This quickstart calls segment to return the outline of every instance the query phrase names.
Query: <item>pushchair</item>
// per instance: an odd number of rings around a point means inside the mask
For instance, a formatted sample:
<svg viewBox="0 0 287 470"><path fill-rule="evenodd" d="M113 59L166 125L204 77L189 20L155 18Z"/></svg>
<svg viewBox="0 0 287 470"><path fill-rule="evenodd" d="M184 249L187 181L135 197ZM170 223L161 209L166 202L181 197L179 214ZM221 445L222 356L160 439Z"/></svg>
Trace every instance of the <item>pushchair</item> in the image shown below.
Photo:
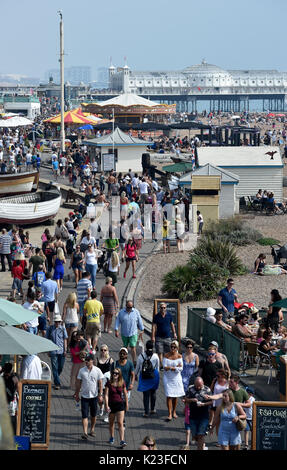
<svg viewBox="0 0 287 470"><path fill-rule="evenodd" d="M281 246L281 245L276 244L271 246L271 254L273 258L273 262L275 266L276 265L281 264L284 269L286 269L287 265L287 244ZM285 263L281 263L281 259L285 258Z"/></svg>
<svg viewBox="0 0 287 470"><path fill-rule="evenodd" d="M106 260L106 250L103 248L101 248L101 249L103 253L98 259L98 272L102 269L104 274L105 274L105 270L104 267Z"/></svg>

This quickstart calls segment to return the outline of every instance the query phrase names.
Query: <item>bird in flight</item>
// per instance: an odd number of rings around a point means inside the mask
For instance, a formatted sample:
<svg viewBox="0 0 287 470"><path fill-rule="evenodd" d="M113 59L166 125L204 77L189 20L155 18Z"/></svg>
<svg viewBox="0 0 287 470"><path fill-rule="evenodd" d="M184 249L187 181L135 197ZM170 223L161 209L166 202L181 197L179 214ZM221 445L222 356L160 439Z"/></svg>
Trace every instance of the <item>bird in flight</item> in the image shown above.
<svg viewBox="0 0 287 470"><path fill-rule="evenodd" d="M270 152L266 152L265 155L269 155L271 158L271 160L274 160L274 154L278 152L276 151L268 151Z"/></svg>

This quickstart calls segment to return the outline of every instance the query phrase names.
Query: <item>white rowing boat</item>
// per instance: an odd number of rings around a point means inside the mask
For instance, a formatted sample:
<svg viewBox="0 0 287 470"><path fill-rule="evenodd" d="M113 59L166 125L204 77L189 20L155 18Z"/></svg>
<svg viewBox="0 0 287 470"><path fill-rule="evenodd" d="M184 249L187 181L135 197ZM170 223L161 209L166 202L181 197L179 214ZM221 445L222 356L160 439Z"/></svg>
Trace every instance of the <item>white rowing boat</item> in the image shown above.
<svg viewBox="0 0 287 470"><path fill-rule="evenodd" d="M33 190L37 190L39 179L39 171L32 171L30 172L16 173L12 173L0 174L0 197L4 197L8 195L14 195L30 193Z"/></svg>
<svg viewBox="0 0 287 470"><path fill-rule="evenodd" d="M0 223L5 224L30 225L42 222L54 218L58 212L61 202L61 195L60 190L56 187L52 187L52 189L24 195L5 197L0 199Z"/></svg>

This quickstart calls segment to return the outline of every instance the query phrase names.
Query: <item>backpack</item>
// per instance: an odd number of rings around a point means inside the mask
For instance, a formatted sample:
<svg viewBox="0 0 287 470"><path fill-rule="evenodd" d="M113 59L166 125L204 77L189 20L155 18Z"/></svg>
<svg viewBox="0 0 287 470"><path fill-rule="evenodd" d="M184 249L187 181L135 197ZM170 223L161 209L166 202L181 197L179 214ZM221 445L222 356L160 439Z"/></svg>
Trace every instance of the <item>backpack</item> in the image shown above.
<svg viewBox="0 0 287 470"><path fill-rule="evenodd" d="M150 359L148 358L145 359L142 353L143 360L142 369L141 373L143 379L153 379L154 377L154 369Z"/></svg>

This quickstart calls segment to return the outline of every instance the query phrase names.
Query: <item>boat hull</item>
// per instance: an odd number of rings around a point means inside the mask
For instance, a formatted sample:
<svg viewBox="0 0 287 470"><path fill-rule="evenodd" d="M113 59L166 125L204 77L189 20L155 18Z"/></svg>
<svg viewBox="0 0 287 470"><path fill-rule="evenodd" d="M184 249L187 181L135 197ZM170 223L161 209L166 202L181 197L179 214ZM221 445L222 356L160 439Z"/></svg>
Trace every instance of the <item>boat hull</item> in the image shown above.
<svg viewBox="0 0 287 470"><path fill-rule="evenodd" d="M32 172L28 172L12 174L0 174L0 198L9 195L14 195L30 193L33 189L36 190L38 186L39 174L37 170Z"/></svg>
<svg viewBox="0 0 287 470"><path fill-rule="evenodd" d="M20 196L13 198L0 199L0 223L4 224L31 225L43 222L53 218L57 215L61 202L61 194L59 193L51 194L50 200L37 200L38 195L37 193L29 195ZM49 195L47 191L46 196Z"/></svg>

